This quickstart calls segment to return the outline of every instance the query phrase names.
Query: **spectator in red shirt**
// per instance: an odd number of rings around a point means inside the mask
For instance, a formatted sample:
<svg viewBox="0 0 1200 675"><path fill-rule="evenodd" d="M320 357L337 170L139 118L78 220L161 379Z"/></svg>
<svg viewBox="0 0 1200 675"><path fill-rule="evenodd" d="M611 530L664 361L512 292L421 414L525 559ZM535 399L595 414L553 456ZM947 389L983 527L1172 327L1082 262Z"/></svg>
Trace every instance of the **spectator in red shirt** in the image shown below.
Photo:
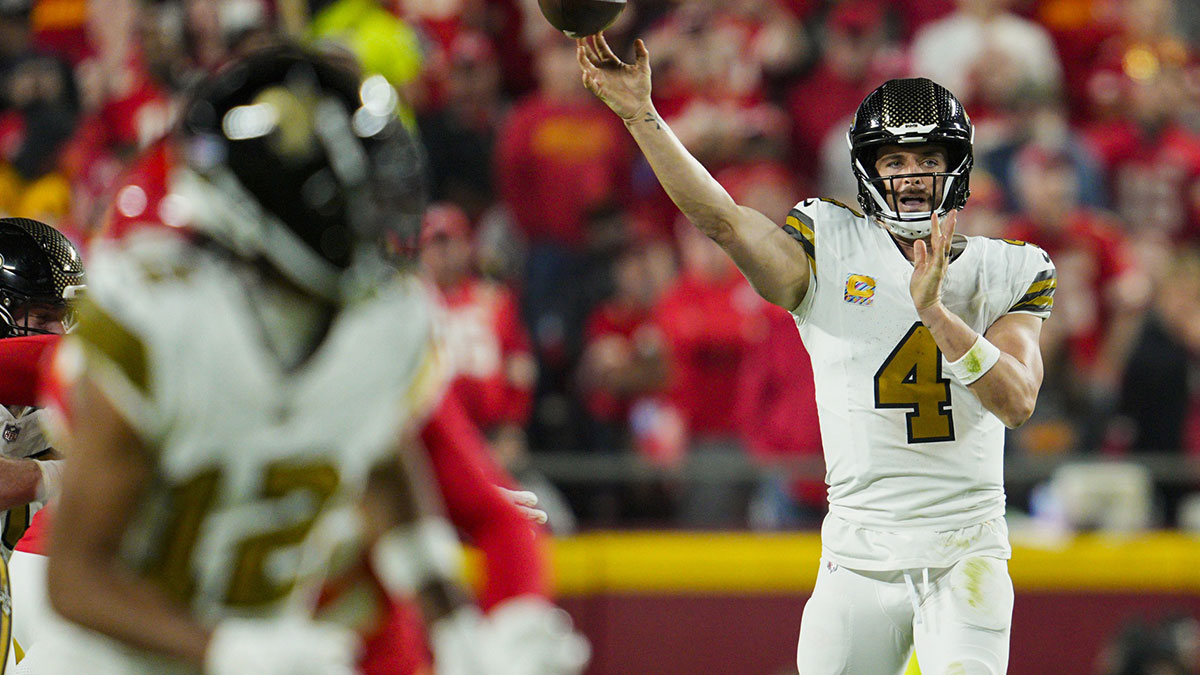
<svg viewBox="0 0 1200 675"><path fill-rule="evenodd" d="M1087 135L1106 169L1114 207L1126 222L1137 230L1138 238L1147 240L1200 241L1200 135L1180 122L1178 115L1184 104L1186 73L1181 67L1156 67L1142 79L1129 77L1123 79L1128 116L1094 124L1087 131Z"/></svg>
<svg viewBox="0 0 1200 675"><path fill-rule="evenodd" d="M665 399L682 417L690 439L686 458L704 463L708 458L742 454L734 395L743 361L761 342L767 331L766 305L716 244L685 222L676 227L682 262L682 273L654 309L656 322L663 332L669 356L669 376ZM746 495L737 487L693 483L683 491L679 516L682 525L703 527L739 525L744 522Z"/></svg>
<svg viewBox="0 0 1200 675"><path fill-rule="evenodd" d="M577 253L587 246L587 221L590 213L615 201L627 187L632 157L630 144L621 125L580 86L574 44L557 33L548 36L538 54L539 90L518 103L502 127L495 167L501 198L514 213L517 224L533 246L549 245Z"/></svg>
<svg viewBox="0 0 1200 675"><path fill-rule="evenodd" d="M653 243L645 245L630 245L620 252L612 266L613 294L592 311L585 327L585 344L578 377L588 411L597 429L591 436L598 449L607 450L629 447L631 440L628 432L631 411L638 398L658 392L666 381L666 366L662 334L654 323L652 310L665 287L666 279L661 279L656 270L664 259L673 266L672 253L664 243Z"/></svg>
<svg viewBox="0 0 1200 675"><path fill-rule="evenodd" d="M519 434L529 420L537 367L531 352L529 337L520 321L515 298L505 286L478 277L474 272L470 225L465 213L453 204L441 203L430 206L425 215L421 238L421 262L427 277L437 285L446 309L444 328L448 354L456 374L451 388L464 406L470 419L489 436Z"/></svg>
<svg viewBox="0 0 1200 675"><path fill-rule="evenodd" d="M514 295L502 285L479 277L475 272L470 224L464 211L451 203L438 203L427 208L421 235L421 261L425 274L439 289L445 310L443 330L444 349L455 373L449 393L462 403L467 419L489 439L489 448L497 463L527 489L535 493L548 516L550 527L559 534L574 530L574 517L557 489L529 466L525 428L529 422L537 370L528 335L520 320Z"/></svg>
<svg viewBox="0 0 1200 675"><path fill-rule="evenodd" d="M765 341L748 354L741 370L736 395L737 416L743 441L755 461L765 466L780 465L780 472L759 484L750 507L750 524L757 529L789 529L818 526L826 511L826 487L821 473L823 454L815 400L815 387L811 362L799 336L794 319L786 312L768 311L769 327ZM801 458L811 460L802 467L788 463ZM795 480L790 477L795 468L805 473Z"/></svg>
<svg viewBox="0 0 1200 675"><path fill-rule="evenodd" d="M797 169L812 172L818 165L811 160L819 155L825 138L835 128L844 134L848 124L843 125L854 112L861 101L879 82L899 75L896 64L900 61L887 42L881 4L878 0L853 0L839 5L832 11L826 24L825 43L820 59L811 74L792 88L787 97L787 107L792 127L792 162ZM807 178L817 178L810 173Z"/></svg>
<svg viewBox="0 0 1200 675"><path fill-rule="evenodd" d="M1102 441L1103 431L1114 406L1127 359L1140 330L1144 311L1150 297L1151 285L1119 223L1110 215L1080 206L1075 169L1069 157L1029 145L1016 160L1015 168L1023 211L1010 228L1009 237L1037 244L1049 253L1060 271L1057 295L1062 311L1043 331L1043 348L1047 354L1047 382L1056 382L1081 419L1085 420L1081 442L1091 451Z"/></svg>

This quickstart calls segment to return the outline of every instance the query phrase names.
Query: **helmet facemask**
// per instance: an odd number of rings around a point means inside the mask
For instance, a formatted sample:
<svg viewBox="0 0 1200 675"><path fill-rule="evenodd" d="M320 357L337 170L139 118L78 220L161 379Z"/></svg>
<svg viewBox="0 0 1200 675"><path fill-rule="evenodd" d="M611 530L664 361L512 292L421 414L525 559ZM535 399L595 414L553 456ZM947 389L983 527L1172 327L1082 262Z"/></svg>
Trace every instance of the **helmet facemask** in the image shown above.
<svg viewBox="0 0 1200 675"><path fill-rule="evenodd" d="M852 169L859 188L858 200L866 215L874 218L898 236L912 240L929 236L933 213L943 219L951 210L962 209L969 195L969 174L973 164L974 127L958 99L945 88L926 78L890 79L870 93L859 106L847 135ZM893 145L907 147L926 145L940 146L946 151L947 171L906 174L881 177L875 166L881 148ZM906 178L933 179L933 189L928 210L908 212L901 210L899 189Z"/></svg>
<svg viewBox="0 0 1200 675"><path fill-rule="evenodd" d="M914 240L930 235L932 214L936 212L940 221L951 211L962 207L969 193L968 182L972 159L970 153L961 151L955 152L946 144L947 161L953 168L946 171L897 174L882 177L875 166L874 155L881 145L852 151L853 171L859 185L859 200L867 214L874 217L899 236ZM931 209L919 211L902 211L900 203L905 179L932 179Z"/></svg>

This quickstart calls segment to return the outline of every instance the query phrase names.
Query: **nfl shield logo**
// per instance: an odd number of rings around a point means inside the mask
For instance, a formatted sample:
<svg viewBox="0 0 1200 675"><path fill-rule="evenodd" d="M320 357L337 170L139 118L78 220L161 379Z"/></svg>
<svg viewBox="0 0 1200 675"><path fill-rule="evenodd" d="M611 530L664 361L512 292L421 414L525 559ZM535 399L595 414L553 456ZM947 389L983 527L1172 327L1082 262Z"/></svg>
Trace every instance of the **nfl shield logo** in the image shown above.
<svg viewBox="0 0 1200 675"><path fill-rule="evenodd" d="M6 424L3 430L2 435L5 442L13 442L19 437L20 430L16 425L10 424Z"/></svg>

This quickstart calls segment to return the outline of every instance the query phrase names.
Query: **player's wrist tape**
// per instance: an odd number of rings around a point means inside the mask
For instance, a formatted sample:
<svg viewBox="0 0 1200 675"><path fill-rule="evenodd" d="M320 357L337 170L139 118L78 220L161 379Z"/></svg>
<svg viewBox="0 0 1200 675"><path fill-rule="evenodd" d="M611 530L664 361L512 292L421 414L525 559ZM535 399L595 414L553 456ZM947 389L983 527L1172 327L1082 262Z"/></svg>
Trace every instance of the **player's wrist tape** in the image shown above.
<svg viewBox="0 0 1200 675"><path fill-rule="evenodd" d="M432 581L453 579L457 577L460 570L461 547L454 529L444 519L426 518L418 522L394 528L382 536L372 548L372 565L378 578L392 595L409 595L415 593Z"/></svg>
<svg viewBox="0 0 1200 675"><path fill-rule="evenodd" d="M979 335L972 347L959 359L946 363L949 369L964 386L971 384L979 379L984 375L999 361L1001 354L1000 350L983 336Z"/></svg>
<svg viewBox="0 0 1200 675"><path fill-rule="evenodd" d="M44 502L58 495L61 490L62 475L65 460L35 460L41 475L35 495L35 501Z"/></svg>

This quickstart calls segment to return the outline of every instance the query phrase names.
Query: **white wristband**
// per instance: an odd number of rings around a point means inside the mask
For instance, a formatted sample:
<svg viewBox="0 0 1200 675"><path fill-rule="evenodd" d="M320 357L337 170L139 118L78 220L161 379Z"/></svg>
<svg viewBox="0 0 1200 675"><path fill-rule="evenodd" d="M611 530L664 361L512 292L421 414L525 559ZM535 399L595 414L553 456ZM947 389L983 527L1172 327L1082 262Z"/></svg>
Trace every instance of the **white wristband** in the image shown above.
<svg viewBox="0 0 1200 675"><path fill-rule="evenodd" d="M58 495L61 489L62 476L65 460L35 460L41 475L35 496L35 501L43 503Z"/></svg>
<svg viewBox="0 0 1200 675"><path fill-rule="evenodd" d="M431 581L455 579L460 571L461 547L455 531L448 522L439 518L427 518L418 522L394 528L382 536L372 548L372 561L374 570L380 581L392 596L406 596L415 593Z"/></svg>
<svg viewBox="0 0 1200 675"><path fill-rule="evenodd" d="M1001 354L1000 350L983 336L979 335L972 347L960 359L946 363L949 369L964 386L969 385L981 378L986 373L999 361Z"/></svg>

